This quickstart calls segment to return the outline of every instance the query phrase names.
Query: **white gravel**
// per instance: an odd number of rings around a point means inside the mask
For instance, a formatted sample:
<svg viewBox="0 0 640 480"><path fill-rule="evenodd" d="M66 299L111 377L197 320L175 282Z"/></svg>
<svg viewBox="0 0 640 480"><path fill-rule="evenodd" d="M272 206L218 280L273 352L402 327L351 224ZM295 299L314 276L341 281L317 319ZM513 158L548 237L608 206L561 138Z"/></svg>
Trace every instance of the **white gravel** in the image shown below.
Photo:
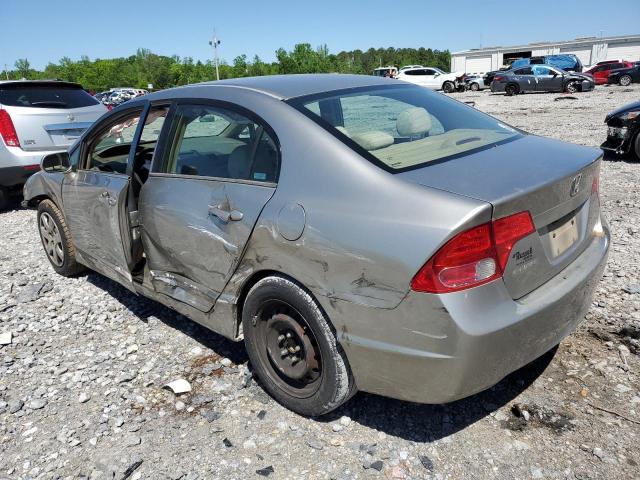
<svg viewBox="0 0 640 480"><path fill-rule="evenodd" d="M242 345L234 344L94 273L70 280L53 274L39 243L33 211L16 209L0 213L0 336L0 362L0 479L63 478L121 479L296 478L453 478L574 478L640 478L640 296L639 163L608 157L602 167L601 196L614 236L609 265L587 318L577 333L564 340L556 353L518 371L490 390L454 404L439 406L416 405L360 393L330 417L316 420L299 417L276 404L250 378ZM485 92L458 94L454 97L476 101L476 107L530 132L597 147L606 137L605 113L640 97L640 87L627 88L599 86L594 92L576 95L577 100L555 100L556 94L522 95L510 98ZM190 382L192 391L177 395L162 386L180 377Z"/></svg>

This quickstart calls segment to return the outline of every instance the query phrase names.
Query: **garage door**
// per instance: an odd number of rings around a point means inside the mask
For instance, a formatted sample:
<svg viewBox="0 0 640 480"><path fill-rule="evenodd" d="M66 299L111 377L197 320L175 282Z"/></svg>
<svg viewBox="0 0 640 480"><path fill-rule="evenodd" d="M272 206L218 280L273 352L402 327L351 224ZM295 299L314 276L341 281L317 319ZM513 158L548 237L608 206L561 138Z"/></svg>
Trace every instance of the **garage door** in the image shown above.
<svg viewBox="0 0 640 480"><path fill-rule="evenodd" d="M491 55L486 56L474 57L467 57L465 64L465 73L469 74L476 73L485 73L491 71Z"/></svg>
<svg viewBox="0 0 640 480"><path fill-rule="evenodd" d="M607 51L607 60L622 59L632 61L636 61L640 60L640 42L628 42L630 43L618 44L609 44Z"/></svg>
<svg viewBox="0 0 640 480"><path fill-rule="evenodd" d="M563 48L559 49L561 54L573 54L577 56L584 66L591 65L591 57L592 47L590 46L588 47L583 47Z"/></svg>

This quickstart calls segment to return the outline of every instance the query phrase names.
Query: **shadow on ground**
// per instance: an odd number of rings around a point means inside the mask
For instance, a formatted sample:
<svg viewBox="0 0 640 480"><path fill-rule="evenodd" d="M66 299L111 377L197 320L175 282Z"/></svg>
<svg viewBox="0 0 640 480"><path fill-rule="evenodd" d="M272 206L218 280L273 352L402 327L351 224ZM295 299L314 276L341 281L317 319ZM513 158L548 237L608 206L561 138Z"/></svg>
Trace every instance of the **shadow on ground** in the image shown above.
<svg viewBox="0 0 640 480"><path fill-rule="evenodd" d="M483 418L491 412L507 404L527 388L542 374L553 358L557 349L553 349L535 361L510 375L490 389L462 400L443 405L424 405L400 401L365 393L359 393L345 405L337 410L316 420L324 422L331 422L346 414L354 421L373 429L411 441L422 442L430 442L450 435L465 428ZM205 328L152 300L135 295L117 283L99 274L91 272L87 276L87 280L116 299L141 320L146 323L151 315L169 326L191 337L204 346L230 359L237 364L242 364L248 360L243 344L231 341Z"/></svg>

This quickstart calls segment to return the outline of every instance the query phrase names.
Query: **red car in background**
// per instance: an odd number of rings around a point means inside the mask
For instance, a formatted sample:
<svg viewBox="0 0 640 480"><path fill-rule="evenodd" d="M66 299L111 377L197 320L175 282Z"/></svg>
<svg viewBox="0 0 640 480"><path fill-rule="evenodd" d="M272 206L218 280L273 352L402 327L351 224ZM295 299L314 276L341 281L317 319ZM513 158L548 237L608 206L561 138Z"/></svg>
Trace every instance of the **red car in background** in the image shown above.
<svg viewBox="0 0 640 480"><path fill-rule="evenodd" d="M596 84L598 85L607 84L608 78L612 70L623 68L628 68L633 66L633 62L625 61L617 61L619 62L603 63L597 64L584 72L592 75Z"/></svg>

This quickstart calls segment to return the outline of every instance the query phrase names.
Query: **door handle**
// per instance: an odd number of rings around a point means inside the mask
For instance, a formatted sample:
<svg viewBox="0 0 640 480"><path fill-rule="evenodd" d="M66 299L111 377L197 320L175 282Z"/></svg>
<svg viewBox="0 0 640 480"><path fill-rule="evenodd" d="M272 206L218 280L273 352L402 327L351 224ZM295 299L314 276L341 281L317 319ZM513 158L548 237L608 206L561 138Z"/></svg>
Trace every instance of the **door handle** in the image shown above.
<svg viewBox="0 0 640 480"><path fill-rule="evenodd" d="M229 211L223 209L218 206L209 206L209 215L214 216L226 223L230 221L240 221L243 217L243 213L237 210L233 210Z"/></svg>

